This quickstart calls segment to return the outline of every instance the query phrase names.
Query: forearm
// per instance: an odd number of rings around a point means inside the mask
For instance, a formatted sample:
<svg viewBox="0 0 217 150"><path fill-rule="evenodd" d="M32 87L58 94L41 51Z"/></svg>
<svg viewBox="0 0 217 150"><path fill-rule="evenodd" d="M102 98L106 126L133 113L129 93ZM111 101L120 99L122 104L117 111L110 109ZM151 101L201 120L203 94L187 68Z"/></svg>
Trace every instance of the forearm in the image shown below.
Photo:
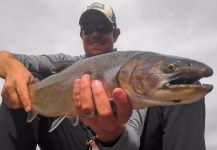
<svg viewBox="0 0 217 150"><path fill-rule="evenodd" d="M10 52L6 51L0 51L0 77L4 79L5 79L8 71L9 70L11 69L19 63L13 56Z"/></svg>
<svg viewBox="0 0 217 150"><path fill-rule="evenodd" d="M44 77L46 77L52 74L54 74L52 73L57 70L54 69L59 69L56 71L59 71L63 69L69 65L79 60L85 58L82 56L74 56L74 57L60 53L61 54L43 55L28 55L11 53L8 51L0 51L0 77L4 79L6 78L7 69L8 70L14 68L18 63L20 66L21 62L29 71L34 73L35 72L42 74L43 74ZM58 68L55 68L55 63L58 64Z"/></svg>
<svg viewBox="0 0 217 150"><path fill-rule="evenodd" d="M122 149L127 150L138 150L140 145L140 139L142 132L144 124L144 123L146 116L146 111L148 111L144 109L142 110L134 111L132 117L130 118L125 126L125 128L121 136L115 144L111 146L106 146L102 144L101 147L102 150L118 150Z"/></svg>
<svg viewBox="0 0 217 150"><path fill-rule="evenodd" d="M39 75L44 77L42 78L44 78L52 74L52 63L48 56L42 55L37 55L39 56L33 55L16 54L13 54L14 57L26 67L29 71L35 75L35 73L37 74L41 74Z"/></svg>
<svg viewBox="0 0 217 150"><path fill-rule="evenodd" d="M69 64L71 64L83 58L82 56L74 56L74 57L60 53L60 54L39 55L29 55L17 54L13 54L14 57L18 60L29 70L34 74L34 72L38 73L43 76L43 78L47 77L51 75L56 72L58 72L69 66Z"/></svg>
<svg viewBox="0 0 217 150"><path fill-rule="evenodd" d="M102 144L102 145L107 146L113 145L117 142L124 132L125 130L125 126L124 124L117 127L117 128L112 131L104 131L98 132L98 134L97 135ZM100 134L101 133L103 134Z"/></svg>

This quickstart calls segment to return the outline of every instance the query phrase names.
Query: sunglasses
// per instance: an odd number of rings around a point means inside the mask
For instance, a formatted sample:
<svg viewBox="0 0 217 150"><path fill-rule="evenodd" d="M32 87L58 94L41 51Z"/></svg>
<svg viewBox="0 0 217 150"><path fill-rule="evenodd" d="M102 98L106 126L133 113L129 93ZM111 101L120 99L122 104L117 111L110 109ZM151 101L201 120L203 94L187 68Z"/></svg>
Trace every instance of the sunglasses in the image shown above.
<svg viewBox="0 0 217 150"><path fill-rule="evenodd" d="M95 31L99 34L107 34L112 32L114 28L114 26L110 24L86 24L88 25L81 26L81 30L84 34L89 35L90 35Z"/></svg>

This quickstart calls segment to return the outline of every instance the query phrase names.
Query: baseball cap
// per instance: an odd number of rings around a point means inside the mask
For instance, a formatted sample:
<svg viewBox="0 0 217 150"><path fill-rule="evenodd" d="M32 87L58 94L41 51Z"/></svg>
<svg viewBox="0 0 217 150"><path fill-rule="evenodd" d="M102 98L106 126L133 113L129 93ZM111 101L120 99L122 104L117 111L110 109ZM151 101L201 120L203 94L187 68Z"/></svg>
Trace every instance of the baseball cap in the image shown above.
<svg viewBox="0 0 217 150"><path fill-rule="evenodd" d="M113 10L112 7L103 0L96 0L92 1L87 5L86 5L82 11L81 16L79 21L79 25L83 25L89 21L95 19L104 19L108 21L112 24L116 26L116 18Z"/></svg>

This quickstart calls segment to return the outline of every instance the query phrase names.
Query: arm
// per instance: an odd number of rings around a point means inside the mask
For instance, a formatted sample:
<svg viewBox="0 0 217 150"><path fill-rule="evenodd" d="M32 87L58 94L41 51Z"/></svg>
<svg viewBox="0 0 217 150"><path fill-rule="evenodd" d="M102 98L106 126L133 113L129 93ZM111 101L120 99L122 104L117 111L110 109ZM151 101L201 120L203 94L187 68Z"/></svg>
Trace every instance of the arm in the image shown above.
<svg viewBox="0 0 217 150"><path fill-rule="evenodd" d="M103 150L122 150L120 149L129 150L138 150L140 146L140 138L142 133L147 110L146 109L142 109L140 110L133 110L133 114L132 115L128 121L125 125L125 129L121 136L115 144L109 147L107 146L108 147L103 146Z"/></svg>
<svg viewBox="0 0 217 150"><path fill-rule="evenodd" d="M0 51L0 76L1 78L6 79L6 77L10 72L14 72L12 70L17 66L24 66L20 64L22 63L18 63L20 62L16 60L10 52L6 51Z"/></svg>
<svg viewBox="0 0 217 150"><path fill-rule="evenodd" d="M59 71L64 68L67 64L64 62L68 62L68 64L78 61L78 60L83 58L82 56L72 57L68 55L61 54L49 55L40 55L38 56L28 55L12 54L6 51L1 51L0 54L0 77L6 80L3 87L2 94L4 101L9 107L13 108L17 108L24 107L26 111L30 111L31 109L27 86L33 79L33 75L37 75L38 78L40 74L40 79L42 79L56 72L56 68L55 64L60 64L57 71Z"/></svg>
<svg viewBox="0 0 217 150"><path fill-rule="evenodd" d="M22 105L25 107L26 111L29 111L31 108L28 93L27 84L33 80L33 77L31 73L18 61L8 52L6 51L1 51L0 54L0 77L6 80L5 81L5 82L1 93L4 98L4 101L9 107L14 108L20 108L21 104Z"/></svg>
<svg viewBox="0 0 217 150"><path fill-rule="evenodd" d="M27 69L33 73L40 74L40 75L42 79L47 77L62 70L75 62L81 59L83 59L83 56L74 56L74 57L60 53L60 54L41 55L27 55L13 54L15 58L21 62Z"/></svg>

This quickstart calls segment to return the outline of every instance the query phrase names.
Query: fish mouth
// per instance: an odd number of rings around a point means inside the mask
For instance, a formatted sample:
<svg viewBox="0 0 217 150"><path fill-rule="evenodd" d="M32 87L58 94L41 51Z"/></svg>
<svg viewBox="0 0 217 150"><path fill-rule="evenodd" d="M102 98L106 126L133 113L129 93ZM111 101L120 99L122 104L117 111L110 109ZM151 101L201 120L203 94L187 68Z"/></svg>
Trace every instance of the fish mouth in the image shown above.
<svg viewBox="0 0 217 150"><path fill-rule="evenodd" d="M208 93L208 92L212 91L213 87L213 85L209 84L201 84L199 80L203 78L209 77L213 75L213 70L209 67L206 66L206 67L198 69L196 69L192 71L186 71L186 74L177 74L170 78L170 79L166 84L167 87L170 88L182 88L195 89L195 90Z"/></svg>
<svg viewBox="0 0 217 150"><path fill-rule="evenodd" d="M199 80L201 79L199 78L195 78L195 77L193 78L189 77L187 78L179 77L175 77L171 79L170 78L169 82L166 83L165 86L167 88L173 89L178 88L176 89L180 88L178 89L183 88L190 88L195 89L193 88L203 90L208 92L212 91L213 87L213 85L209 84L201 84Z"/></svg>
<svg viewBox="0 0 217 150"><path fill-rule="evenodd" d="M199 80L201 78L190 77L186 78L179 76L180 77L175 77L171 79L166 83L164 84L162 89L160 89L153 94L152 96L156 99L158 99L158 102L162 105L167 105L186 104L191 103L203 99L205 95L211 91L212 91L213 87L213 85L209 84L201 84Z"/></svg>

